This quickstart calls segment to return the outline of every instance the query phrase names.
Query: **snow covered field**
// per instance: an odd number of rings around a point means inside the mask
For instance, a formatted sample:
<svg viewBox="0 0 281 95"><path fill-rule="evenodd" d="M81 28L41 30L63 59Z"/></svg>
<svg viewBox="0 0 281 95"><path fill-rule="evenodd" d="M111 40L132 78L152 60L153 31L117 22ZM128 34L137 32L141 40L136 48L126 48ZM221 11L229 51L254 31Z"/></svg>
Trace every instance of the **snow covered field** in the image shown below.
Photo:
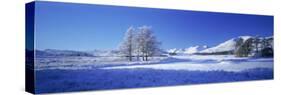
<svg viewBox="0 0 281 95"><path fill-rule="evenodd" d="M119 57L59 57L37 58L35 66L36 68L36 93L43 93L71 91L90 90L114 89L121 88L136 88L140 87L163 86L174 85L195 84L204 83L227 82L237 81L254 80L273 79L273 58L249 58L245 57L241 58L234 57L233 55L180 55L178 56L156 57L147 62L139 61L127 62L125 58Z"/></svg>
<svg viewBox="0 0 281 95"><path fill-rule="evenodd" d="M236 58L233 56L220 55L212 56L201 56L196 55L192 56L174 56L163 61L163 63L169 63L167 64L162 64L140 65L126 66L106 67L102 69L126 69L143 68L147 68L163 70L180 70L199 71L228 71L237 72L250 69L261 68L268 68L272 69L273 67L273 59L271 58Z"/></svg>
<svg viewBox="0 0 281 95"><path fill-rule="evenodd" d="M119 57L66 57L56 58L58 57L50 58L38 58L37 63L39 63L35 65L37 70L54 69L68 69L72 70L83 69L123 69L146 68L150 69L171 70L181 70L198 71L196 70L203 71L215 71L219 70L226 71L230 71L237 72L249 69L260 68L273 68L273 58L249 58L245 57L239 58L232 55L183 55L179 56L159 57L154 58L149 61L139 61L127 62L125 58Z"/></svg>

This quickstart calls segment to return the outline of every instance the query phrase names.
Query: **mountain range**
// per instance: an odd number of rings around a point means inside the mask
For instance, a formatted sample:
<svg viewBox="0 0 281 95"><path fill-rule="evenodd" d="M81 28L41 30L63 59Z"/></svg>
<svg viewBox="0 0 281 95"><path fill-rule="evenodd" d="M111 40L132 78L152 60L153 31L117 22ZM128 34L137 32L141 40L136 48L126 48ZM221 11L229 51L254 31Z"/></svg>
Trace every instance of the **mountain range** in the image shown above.
<svg viewBox="0 0 281 95"><path fill-rule="evenodd" d="M242 43L245 43L247 40L257 38L252 36L238 36L240 37L233 38L223 42L215 46L211 47L205 46L207 45L203 46L193 46L183 49L176 49L178 48L168 49L167 51L168 53L185 54L211 54L218 53L233 52L236 48L237 43L238 45L239 40L242 40ZM260 41L266 40L268 41L272 41L272 42L270 42L271 44L271 46L273 49L273 38L272 36L268 37L257 37Z"/></svg>
<svg viewBox="0 0 281 95"><path fill-rule="evenodd" d="M177 54L221 54L227 52L232 52L235 50L237 43L238 45L239 40L242 40L244 44L244 42L250 39L253 39L257 37L249 36L238 36L240 37L232 38L217 45L212 47L208 47L207 45L201 46L195 45L197 46L193 46L186 48L176 48L165 50L163 51L166 51L162 53L166 53L171 54L171 53L179 55ZM121 53L117 50L102 50L84 51L66 50L50 49L47 49L43 50L36 50L36 56L40 57L41 56L86 56L90 57L99 56L120 56L117 54ZM259 40L263 40L272 41L270 46L273 48L273 38L272 36L270 37L258 37Z"/></svg>

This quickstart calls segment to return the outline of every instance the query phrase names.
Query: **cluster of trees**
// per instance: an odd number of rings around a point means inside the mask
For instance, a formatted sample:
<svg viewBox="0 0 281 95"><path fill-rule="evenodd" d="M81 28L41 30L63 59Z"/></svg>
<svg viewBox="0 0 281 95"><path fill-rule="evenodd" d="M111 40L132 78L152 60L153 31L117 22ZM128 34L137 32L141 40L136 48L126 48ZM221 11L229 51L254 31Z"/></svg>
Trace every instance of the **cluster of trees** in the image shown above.
<svg viewBox="0 0 281 95"><path fill-rule="evenodd" d="M161 51L159 47L161 43L159 42L153 34L151 27L147 26L143 26L136 28L135 28L131 26L131 27L128 28L125 34L124 40L122 41L120 46L119 48L120 52L123 56L127 57L129 61L132 61L135 56L137 59L138 60L148 61L148 57L152 57L156 55Z"/></svg>
<svg viewBox="0 0 281 95"><path fill-rule="evenodd" d="M238 39L236 44L236 48L234 52L235 55L239 57L257 56L268 57L273 57L273 39L272 37L268 38L260 37L257 36L257 37L250 38L246 40L241 39L243 38Z"/></svg>

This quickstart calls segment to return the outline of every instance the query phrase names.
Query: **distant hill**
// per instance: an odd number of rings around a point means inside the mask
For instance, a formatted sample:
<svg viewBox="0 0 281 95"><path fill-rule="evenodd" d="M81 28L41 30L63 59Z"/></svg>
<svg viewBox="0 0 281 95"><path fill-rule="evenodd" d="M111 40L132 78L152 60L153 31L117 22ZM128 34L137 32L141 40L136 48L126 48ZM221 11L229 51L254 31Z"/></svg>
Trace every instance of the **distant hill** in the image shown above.
<svg viewBox="0 0 281 95"><path fill-rule="evenodd" d="M95 56L89 53L80 51L66 50L49 49L45 49L47 50L36 50L36 53L35 53L37 57L41 57L45 56L43 57L50 56Z"/></svg>
<svg viewBox="0 0 281 95"><path fill-rule="evenodd" d="M175 49L169 49L168 48L167 53L172 54L205 54L207 55L212 54L233 54L235 50L239 46L237 46L239 42L241 44L245 43L247 40L251 40L256 39L260 41L260 43L258 45L259 49L264 48L261 44L266 43L270 43L267 47L273 48L273 38L272 36L268 37L262 37L244 36L238 36L240 37L232 38L217 45L213 47L208 48L207 46L193 46L188 48L182 49L173 48Z"/></svg>

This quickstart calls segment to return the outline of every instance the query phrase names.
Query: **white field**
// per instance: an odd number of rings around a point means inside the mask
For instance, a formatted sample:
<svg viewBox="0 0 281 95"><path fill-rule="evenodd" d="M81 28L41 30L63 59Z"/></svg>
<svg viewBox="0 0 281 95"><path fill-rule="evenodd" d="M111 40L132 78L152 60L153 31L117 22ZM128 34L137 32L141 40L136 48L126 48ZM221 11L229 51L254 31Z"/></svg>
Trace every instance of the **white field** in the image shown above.
<svg viewBox="0 0 281 95"><path fill-rule="evenodd" d="M156 57L147 62L143 61L138 61L128 62L125 58L117 57L72 57L50 58L38 58L37 57L35 66L36 70L55 69L69 69L73 70L82 69L125 69L144 68L146 69L167 70L178 70L201 71L228 71L237 72L250 69L259 68L273 68L273 58L239 58L235 57L232 55L182 55L180 56L158 57Z"/></svg>
<svg viewBox="0 0 281 95"><path fill-rule="evenodd" d="M180 70L199 71L228 71L237 72L250 69L259 68L273 68L273 62L272 58L255 58L251 59L247 58L236 58L232 56L174 56L171 58L182 59L191 59L189 60L176 62L172 62L167 64L161 64L143 65L125 66L107 67L102 69L124 69L143 68L147 68L165 70Z"/></svg>

